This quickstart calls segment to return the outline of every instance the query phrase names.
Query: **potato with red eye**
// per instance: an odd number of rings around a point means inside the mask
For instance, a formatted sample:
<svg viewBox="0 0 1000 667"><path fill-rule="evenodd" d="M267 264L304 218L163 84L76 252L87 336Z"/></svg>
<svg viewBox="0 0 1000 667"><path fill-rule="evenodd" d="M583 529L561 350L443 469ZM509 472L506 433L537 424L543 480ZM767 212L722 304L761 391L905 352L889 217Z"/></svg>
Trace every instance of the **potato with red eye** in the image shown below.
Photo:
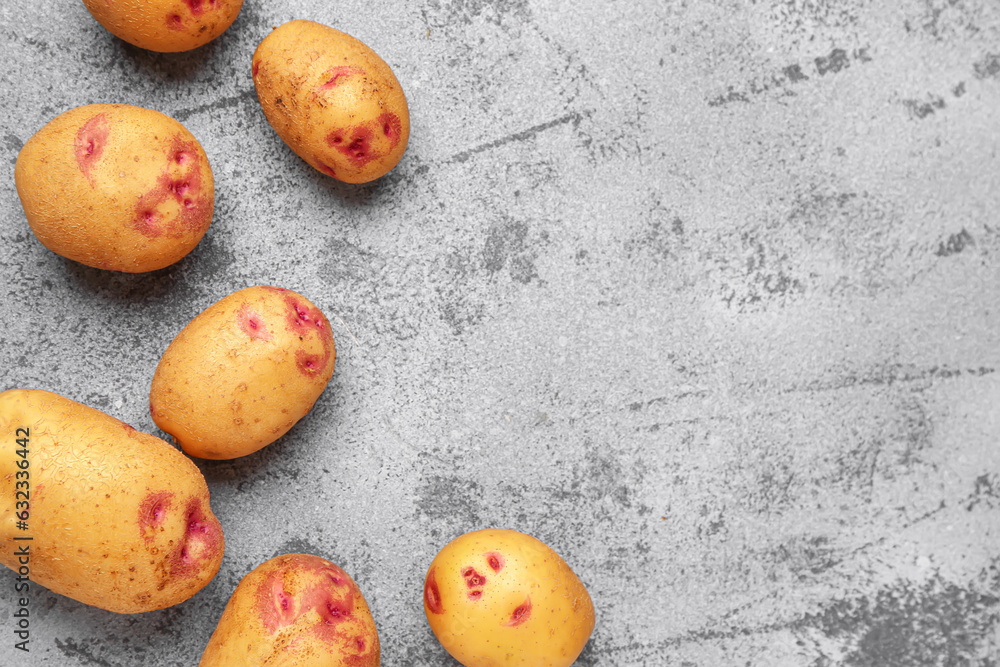
<svg viewBox="0 0 1000 667"><path fill-rule="evenodd" d="M125 104L94 104L74 108L54 118L26 142L19 153L15 167L15 185L30 228L41 243L55 253L91 267L133 273L157 270L179 261L197 245L210 226L214 211L214 179L206 154L195 137L177 120L155 111Z"/></svg>
<svg viewBox="0 0 1000 667"><path fill-rule="evenodd" d="M562 558L537 538L513 530L489 529L465 534L453 540L440 551L429 567L424 584L424 608L430 626L443 647L465 667L523 666L528 667L568 667L577 659L592 633L595 623L594 607L586 588Z"/></svg>
<svg viewBox="0 0 1000 667"><path fill-rule="evenodd" d="M410 123L406 97L391 68L369 47L355 38L333 28L312 21L296 20L278 27L262 40L252 57L252 76L265 117L277 133L295 153L320 172L349 183L363 183L377 179L392 170L401 159L408 142Z"/></svg>
<svg viewBox="0 0 1000 667"><path fill-rule="evenodd" d="M275 667L378 667L380 663L380 645L376 625L359 587L344 570L323 558L306 554L286 554L261 564L242 579L230 599L199 663L200 667L232 667L238 665L267 665Z"/></svg>
<svg viewBox="0 0 1000 667"><path fill-rule="evenodd" d="M32 389L13 389L0 393L0 448L10 454L0 457L0 562L37 584L88 605L123 614L149 612L182 603L207 585L219 570L225 546L222 527L212 511L206 479L190 459L158 437L143 433L103 412L50 392Z"/></svg>
<svg viewBox="0 0 1000 667"><path fill-rule="evenodd" d="M157 426L173 436L179 446L192 456L211 459L229 459L250 454L280 438L312 408L333 375L336 355L330 324L320 310L301 294L279 287L259 286L236 291L206 309L185 326L165 350L155 371L150 392L150 413Z"/></svg>
<svg viewBox="0 0 1000 667"><path fill-rule="evenodd" d="M144 49L160 52L177 52L190 50L204 45L220 36L236 20L244 0L82 0L85 6L99 23L112 34L129 43Z"/></svg>

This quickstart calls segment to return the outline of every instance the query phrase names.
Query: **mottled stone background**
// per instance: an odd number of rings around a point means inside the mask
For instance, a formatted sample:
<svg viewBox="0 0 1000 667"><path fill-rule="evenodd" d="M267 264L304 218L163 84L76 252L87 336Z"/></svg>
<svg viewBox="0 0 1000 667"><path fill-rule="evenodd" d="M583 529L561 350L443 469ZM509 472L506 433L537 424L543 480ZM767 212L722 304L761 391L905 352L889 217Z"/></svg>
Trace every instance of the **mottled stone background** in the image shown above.
<svg viewBox="0 0 1000 667"><path fill-rule="evenodd" d="M590 589L598 611L597 628L578 665L994 666L1000 664L1000 154L1000 3L993 0L641 0L635 2L248 0L238 21L219 40L190 54L162 55L135 49L104 32L78 0L1 4L0 143L5 167L0 183L0 386L45 388L107 411L142 430L158 433L148 414L148 387L159 356L183 325L212 302L246 285L274 284L300 291L322 307L333 324L339 355L335 377L311 414L277 444L232 462L200 462L228 540L222 571L202 592L177 608L122 617L35 589L30 661L13 652L14 574L0 572L0 665L194 665L239 578L265 559L291 550L323 554L355 576L374 611L386 665L454 665L425 624L421 598L423 574L439 547L466 530L502 525L533 533L561 553ZM216 220L201 245L180 263L153 274L130 276L87 268L49 253L30 233L14 189L13 166L21 145L56 113L91 102L127 102L177 117L200 139L212 162L217 184ZM393 67L409 97L413 128L408 152L394 173L366 187L341 185L307 167L275 136L259 109L250 76L250 54L272 27L295 17L322 21L367 41Z"/></svg>

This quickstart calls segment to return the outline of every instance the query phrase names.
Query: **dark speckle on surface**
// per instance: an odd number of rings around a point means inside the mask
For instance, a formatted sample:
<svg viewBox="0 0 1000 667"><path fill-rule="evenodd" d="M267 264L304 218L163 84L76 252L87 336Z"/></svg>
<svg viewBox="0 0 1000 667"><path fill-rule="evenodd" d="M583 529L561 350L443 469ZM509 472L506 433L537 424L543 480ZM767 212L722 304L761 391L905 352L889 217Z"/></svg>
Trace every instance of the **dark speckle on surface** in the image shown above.
<svg viewBox="0 0 1000 667"><path fill-rule="evenodd" d="M11 133L7 133L4 137L4 144L9 150L15 153L19 152L23 145L23 142L15 135Z"/></svg>
<svg viewBox="0 0 1000 667"><path fill-rule="evenodd" d="M119 661L111 662L95 655L95 645L99 643L94 640L78 642L70 637L64 640L56 639L54 643L56 647L65 659L80 661L78 664L87 665L96 665L100 667L115 667L126 663Z"/></svg>
<svg viewBox="0 0 1000 667"><path fill-rule="evenodd" d="M850 61L847 53L844 49L838 48L834 48L828 55L815 58L815 64L817 73L821 76L825 76L829 73L837 73L850 66Z"/></svg>
<svg viewBox="0 0 1000 667"><path fill-rule="evenodd" d="M1000 591L995 580L983 582L982 589L965 589L937 576L919 584L903 581L879 591L871 597L841 600L828 605L822 613L808 618L804 625L816 627L845 646L846 650L840 663L852 667L907 667L913 665L989 665L995 644L996 632L1000 623ZM991 569L996 574L995 562Z"/></svg>
<svg viewBox="0 0 1000 667"><path fill-rule="evenodd" d="M963 228L959 233L948 235L948 238L940 243L935 253L938 257L946 257L963 251L969 246L974 245L974 240L967 230Z"/></svg>
<svg viewBox="0 0 1000 667"><path fill-rule="evenodd" d="M974 71L976 78L980 79L995 78L1000 78L1000 53L988 53L978 61L974 63Z"/></svg>
<svg viewBox="0 0 1000 667"><path fill-rule="evenodd" d="M482 487L473 480L455 477L433 476L425 481L420 488L418 507L423 515L439 523L443 522L460 531L463 526L481 526L483 510L482 503Z"/></svg>
<svg viewBox="0 0 1000 667"><path fill-rule="evenodd" d="M932 96L928 101L914 100L912 99L904 100L903 103L912 117L918 119L923 119L946 107L945 101L941 98Z"/></svg>
<svg viewBox="0 0 1000 667"><path fill-rule="evenodd" d="M873 59L869 52L869 46L848 50L836 48L826 55L815 57L811 63L791 63L766 75L755 77L744 86L728 86L727 91L708 101L709 107L720 107L735 102L749 103L754 98L764 94L790 96L795 94L793 87L804 85L813 77L821 77L837 74L851 67L852 63L859 64L871 63Z"/></svg>

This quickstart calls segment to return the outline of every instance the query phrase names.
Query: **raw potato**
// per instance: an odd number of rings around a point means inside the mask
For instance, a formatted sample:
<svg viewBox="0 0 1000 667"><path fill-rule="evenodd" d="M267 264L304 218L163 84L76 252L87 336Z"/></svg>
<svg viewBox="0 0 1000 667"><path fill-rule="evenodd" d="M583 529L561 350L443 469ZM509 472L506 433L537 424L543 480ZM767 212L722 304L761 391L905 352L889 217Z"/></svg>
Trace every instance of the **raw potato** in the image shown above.
<svg viewBox="0 0 1000 667"><path fill-rule="evenodd" d="M260 286L243 289L220 300L195 317L168 346L155 371L150 394L150 412L157 426L171 435L188 454L207 459L229 459L253 453L281 437L311 409L333 375L336 354L330 326L323 313L302 295L278 287Z"/></svg>
<svg viewBox="0 0 1000 667"><path fill-rule="evenodd" d="M594 628L595 616L590 596L581 581L557 553L535 538L513 530L491 529L468 533L453 540L440 551L427 572L424 590L424 608L430 626L443 647L465 667L523 666L528 667L569 667L581 653Z"/></svg>
<svg viewBox="0 0 1000 667"><path fill-rule="evenodd" d="M211 223L214 210L214 179L206 154L196 139L181 123L157 111L121 104L95 104L74 108L56 117L36 133L21 149L15 167L16 187L30 227L40 242L55 253L92 267L127 272L145 272L163 268L180 260L199 243Z"/></svg>
<svg viewBox="0 0 1000 667"><path fill-rule="evenodd" d="M374 620L359 587L341 568L317 556L300 554L288 554L271 559L259 566L243 578L231 597L199 663L201 667L231 667L235 665L267 665L275 667L378 667L380 663L380 644Z"/></svg>
<svg viewBox="0 0 1000 667"><path fill-rule="evenodd" d="M203 588L218 572L225 547L222 530L209 505L209 493L204 477L190 460L166 442L136 429L102 412L52 393L39 390L16 389L0 392L0 497L3 506L0 515L0 562L15 571L27 564L31 581L80 602L117 613L141 613L182 603ZM27 563L18 561L17 551L28 548ZM17 527L24 520L27 530Z"/></svg>
<svg viewBox="0 0 1000 667"><path fill-rule="evenodd" d="M113 0L83 0L84 5L102 26L117 37L138 47L159 52L174 52L191 50L212 41L224 32L236 20L244 0Z"/></svg>
<svg viewBox="0 0 1000 667"><path fill-rule="evenodd" d="M330 27L310 21L296 20L276 28L258 46L252 60L252 74L259 100L269 123L294 152L319 171L344 182L361 183L375 180L392 170L400 160L408 143L410 124L406 98L392 70L372 49L353 37Z"/></svg>

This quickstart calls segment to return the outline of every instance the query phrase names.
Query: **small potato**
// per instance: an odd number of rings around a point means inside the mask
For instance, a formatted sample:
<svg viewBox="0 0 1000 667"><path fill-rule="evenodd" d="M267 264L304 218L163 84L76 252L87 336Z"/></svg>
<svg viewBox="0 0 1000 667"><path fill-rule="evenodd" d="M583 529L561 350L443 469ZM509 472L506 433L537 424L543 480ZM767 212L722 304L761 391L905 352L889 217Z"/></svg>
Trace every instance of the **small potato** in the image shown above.
<svg viewBox="0 0 1000 667"><path fill-rule="evenodd" d="M187 600L205 586L218 572L225 547L222 529L209 505L209 491L202 473L186 456L159 438L142 432L100 411L47 391L16 389L0 393L0 525L0 562L33 582L88 605L119 613L139 613L165 608Z"/></svg>
<svg viewBox="0 0 1000 667"><path fill-rule="evenodd" d="M236 20L244 0L83 0L84 4L97 21L107 30L124 41L144 49L161 52L176 52L190 50L204 45L218 37Z"/></svg>
<svg viewBox="0 0 1000 667"><path fill-rule="evenodd" d="M20 151L15 168L15 183L28 223L39 241L53 252L92 267L127 272L145 272L163 268L180 260L199 243L212 221L215 195L213 174L204 150L194 136L179 122L159 112L124 104L95 104L74 108L56 117L30 138Z"/></svg>
<svg viewBox="0 0 1000 667"><path fill-rule="evenodd" d="M243 289L227 296L196 316L167 347L154 374L150 395L150 412L157 426L174 437L178 444L190 455L210 459L229 459L253 453L281 437L311 409L333 375L336 355L330 324L319 309L299 293L276 287L260 286Z"/></svg>
<svg viewBox="0 0 1000 667"><path fill-rule="evenodd" d="M380 643L375 622L359 587L341 568L317 556L301 554L289 554L274 558L260 565L241 580L231 597L199 663L200 667L231 667L237 665L266 665L278 667L378 667L380 663Z"/></svg>
<svg viewBox="0 0 1000 667"><path fill-rule="evenodd" d="M400 160L408 143L410 124L406 98L392 70L372 49L353 37L330 27L310 21L295 20L276 28L259 45L252 59L252 74L258 97L268 122L293 151L319 171L344 182L363 183L377 179L392 170Z"/></svg>
<svg viewBox="0 0 1000 667"><path fill-rule="evenodd" d="M595 623L594 609L587 590L569 566L550 548L535 538L513 530L489 529L465 534L453 540L439 552L427 572L424 589L424 608L430 626L443 647L465 667L523 666L528 667L568 667L576 660L592 633Z"/></svg>

